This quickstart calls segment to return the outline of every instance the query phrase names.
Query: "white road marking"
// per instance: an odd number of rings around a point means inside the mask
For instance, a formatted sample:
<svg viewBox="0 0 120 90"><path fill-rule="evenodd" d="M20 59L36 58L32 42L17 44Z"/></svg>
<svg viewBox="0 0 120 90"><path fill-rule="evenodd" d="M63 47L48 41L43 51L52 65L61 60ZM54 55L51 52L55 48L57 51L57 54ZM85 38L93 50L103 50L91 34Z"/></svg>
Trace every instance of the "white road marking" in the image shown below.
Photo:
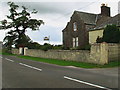
<svg viewBox="0 0 120 90"><path fill-rule="evenodd" d="M20 63L18 64L22 65L33 69L40 71L42 71L42 69L37 68L26 64Z"/></svg>
<svg viewBox="0 0 120 90"><path fill-rule="evenodd" d="M66 66L64 67L73 68L77 68L79 67L71 66Z"/></svg>
<svg viewBox="0 0 120 90"><path fill-rule="evenodd" d="M5 59L9 61L14 62L13 60L6 58Z"/></svg>
<svg viewBox="0 0 120 90"><path fill-rule="evenodd" d="M99 88L105 89L108 90L113 90L102 86L97 85L87 82L79 80L65 76L64 77L64 78L70 80L74 81L85 84Z"/></svg>

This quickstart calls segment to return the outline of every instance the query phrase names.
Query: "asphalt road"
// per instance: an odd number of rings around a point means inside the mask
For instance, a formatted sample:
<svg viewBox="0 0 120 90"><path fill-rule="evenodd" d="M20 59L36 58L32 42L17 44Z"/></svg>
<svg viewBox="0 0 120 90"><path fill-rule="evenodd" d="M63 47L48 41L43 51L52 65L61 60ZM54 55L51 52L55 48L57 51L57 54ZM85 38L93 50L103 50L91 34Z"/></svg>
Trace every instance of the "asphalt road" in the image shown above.
<svg viewBox="0 0 120 90"><path fill-rule="evenodd" d="M2 88L93 88L107 90L111 90L114 88L118 88L118 77L117 68L113 69L104 69L103 70L99 69L89 69L77 68L70 66L61 66L49 64L39 62L28 60L18 58L14 56L0 56L0 59L2 59ZM110 70L111 70L113 71L111 72Z"/></svg>

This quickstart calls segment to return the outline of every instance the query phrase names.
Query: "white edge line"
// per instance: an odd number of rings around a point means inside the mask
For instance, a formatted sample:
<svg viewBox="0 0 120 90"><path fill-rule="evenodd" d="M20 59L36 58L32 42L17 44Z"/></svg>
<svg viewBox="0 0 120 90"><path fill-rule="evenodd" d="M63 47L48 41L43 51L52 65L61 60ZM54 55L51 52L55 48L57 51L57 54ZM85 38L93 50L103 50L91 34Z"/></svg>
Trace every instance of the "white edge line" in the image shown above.
<svg viewBox="0 0 120 90"><path fill-rule="evenodd" d="M83 81L82 81L75 79L65 76L63 77L66 79L67 79L81 83L85 84L99 88L105 89L108 90L113 90L102 86L101 86L90 83Z"/></svg>
<svg viewBox="0 0 120 90"><path fill-rule="evenodd" d="M6 58L5 59L9 61L14 62L13 60Z"/></svg>
<svg viewBox="0 0 120 90"><path fill-rule="evenodd" d="M26 64L20 63L18 64L22 65L33 69L40 71L42 71L42 69L37 68Z"/></svg>

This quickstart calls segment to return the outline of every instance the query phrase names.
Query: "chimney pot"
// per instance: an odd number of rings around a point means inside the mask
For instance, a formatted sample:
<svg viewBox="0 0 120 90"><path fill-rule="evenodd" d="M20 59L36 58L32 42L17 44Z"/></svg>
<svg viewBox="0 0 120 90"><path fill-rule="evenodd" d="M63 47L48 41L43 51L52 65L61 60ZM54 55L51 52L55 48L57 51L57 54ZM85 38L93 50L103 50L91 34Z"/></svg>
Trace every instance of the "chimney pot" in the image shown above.
<svg viewBox="0 0 120 90"><path fill-rule="evenodd" d="M110 18L110 7L108 7L106 3L106 5L104 4L100 4L102 5L101 8L101 15L104 16L109 16Z"/></svg>

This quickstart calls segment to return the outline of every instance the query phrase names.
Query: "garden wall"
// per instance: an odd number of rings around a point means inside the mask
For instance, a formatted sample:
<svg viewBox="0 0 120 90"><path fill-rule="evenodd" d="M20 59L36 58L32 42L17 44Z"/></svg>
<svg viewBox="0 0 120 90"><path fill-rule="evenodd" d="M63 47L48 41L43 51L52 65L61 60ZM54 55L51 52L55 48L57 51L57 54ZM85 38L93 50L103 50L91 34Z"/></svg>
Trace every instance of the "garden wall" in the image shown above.
<svg viewBox="0 0 120 90"><path fill-rule="evenodd" d="M12 49L12 53L15 54L17 54L18 56L19 52L19 49Z"/></svg>
<svg viewBox="0 0 120 90"><path fill-rule="evenodd" d="M109 61L113 61L118 60L120 59L120 44L115 44L111 43L110 45L109 43L108 50L108 55Z"/></svg>
<svg viewBox="0 0 120 90"><path fill-rule="evenodd" d="M28 49L26 52L26 55L31 56L37 57L48 58L55 59L64 60L73 61L84 62L88 62L89 58L89 53L90 55L89 51L85 51L81 50L77 51L78 50L51 50L45 51L32 49Z"/></svg>
<svg viewBox="0 0 120 90"><path fill-rule="evenodd" d="M98 44L93 44L91 45L91 49L90 51L86 50L50 50L46 51L34 49L26 49L25 47L24 51L24 55L37 57L46 58L54 59L65 60L70 61L85 62L97 64L106 64L110 62L111 61L115 61L119 60L120 54L119 55L120 47L119 49L120 45L120 44L113 44L102 43ZM17 49L13 49L12 52L15 54L19 54L21 51Z"/></svg>

